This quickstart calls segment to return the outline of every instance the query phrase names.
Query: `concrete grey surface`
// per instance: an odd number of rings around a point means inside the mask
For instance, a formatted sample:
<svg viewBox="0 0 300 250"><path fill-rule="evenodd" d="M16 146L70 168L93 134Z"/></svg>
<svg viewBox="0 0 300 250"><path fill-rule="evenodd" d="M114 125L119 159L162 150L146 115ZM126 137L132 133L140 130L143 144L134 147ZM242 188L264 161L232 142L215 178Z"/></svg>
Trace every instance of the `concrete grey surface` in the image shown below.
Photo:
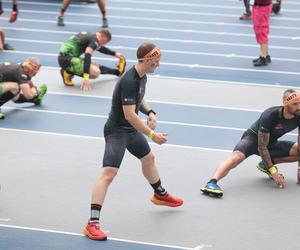
<svg viewBox="0 0 300 250"><path fill-rule="evenodd" d="M220 183L226 193L222 199L213 199L200 194L199 188L204 185L219 162L226 158L228 152L206 151L189 148L151 145L156 156L163 184L172 193L184 198L185 204L179 208L155 207L149 200L152 191L142 175L139 163L136 159L127 153L125 157L119 174L110 188L102 213L102 224L104 229L109 231L110 237L190 247L203 246L208 249L237 250L242 249L257 250L274 249L299 249L300 241L298 236L299 202L298 196L300 187L296 183L296 164L285 164L280 168L288 183L285 189L277 189L272 181L255 169L258 157L250 158ZM79 233L89 216L89 207L91 188L99 173L103 151L104 141L80 138L0 130L1 140L0 148L1 156L0 180L2 188L0 195L0 220L6 224Z"/></svg>

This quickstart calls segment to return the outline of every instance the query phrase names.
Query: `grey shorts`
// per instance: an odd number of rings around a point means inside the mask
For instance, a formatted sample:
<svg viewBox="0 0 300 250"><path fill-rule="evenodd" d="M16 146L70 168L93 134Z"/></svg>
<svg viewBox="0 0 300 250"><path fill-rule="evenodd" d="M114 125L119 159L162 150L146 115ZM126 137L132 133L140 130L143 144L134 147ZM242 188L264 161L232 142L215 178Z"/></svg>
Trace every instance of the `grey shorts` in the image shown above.
<svg viewBox="0 0 300 250"><path fill-rule="evenodd" d="M140 159L149 154L151 150L147 140L146 140L145 136L133 128L125 128L117 126L108 126L107 123L104 127L105 146L105 150L103 160L103 167L109 166L119 168L125 153L126 148L132 155Z"/></svg>
<svg viewBox="0 0 300 250"><path fill-rule="evenodd" d="M246 157L246 158L254 154L259 156L258 147L258 139L256 134L250 130L247 130L242 136L241 140L238 142L233 151L237 151L237 150L243 153ZM280 141L276 140L268 145L267 147L270 153L271 158L273 159L285 157L289 156L289 154L290 150L295 143L296 142L281 140Z"/></svg>

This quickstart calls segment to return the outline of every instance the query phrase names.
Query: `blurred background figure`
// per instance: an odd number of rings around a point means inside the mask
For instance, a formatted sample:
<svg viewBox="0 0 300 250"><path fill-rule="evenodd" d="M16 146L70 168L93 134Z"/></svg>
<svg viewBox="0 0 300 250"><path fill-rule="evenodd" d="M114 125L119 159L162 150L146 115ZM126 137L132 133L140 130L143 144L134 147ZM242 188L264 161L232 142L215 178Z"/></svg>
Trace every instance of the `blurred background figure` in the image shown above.
<svg viewBox="0 0 300 250"><path fill-rule="evenodd" d="M5 50L14 50L14 48L10 45L7 43L5 43L5 36L3 31L0 27L0 51Z"/></svg>
<svg viewBox="0 0 300 250"><path fill-rule="evenodd" d="M72 0L63 0L62 7L61 7L59 16L57 18L57 25L60 26L65 26L64 21L64 14L68 7L71 1ZM103 28L107 28L108 26L107 14L105 6L105 0L97 0L100 11L102 15L102 26ZM90 3L94 3L97 1L95 0L84 0L86 1L81 1L84 2Z"/></svg>
<svg viewBox="0 0 300 250"><path fill-rule="evenodd" d="M252 7L253 22L253 26L257 42L260 46L260 50L261 54L258 58L253 60L254 67L255 66L265 66L271 63L271 58L269 54L268 45L268 40L270 25L270 16L272 12L272 0L254 0L254 3Z"/></svg>
<svg viewBox="0 0 300 250"><path fill-rule="evenodd" d="M12 0L12 9L9 21L10 23L15 22L18 16L18 11L17 0ZM0 0L0 14L1 16L4 12L2 5L2 0Z"/></svg>
<svg viewBox="0 0 300 250"><path fill-rule="evenodd" d="M241 17L240 15L240 20L252 20L252 15L251 11L250 0L243 0L245 8L245 11ZM282 0L277 0L273 2L272 7L272 12L275 14L279 14L280 10L281 10L281 6Z"/></svg>

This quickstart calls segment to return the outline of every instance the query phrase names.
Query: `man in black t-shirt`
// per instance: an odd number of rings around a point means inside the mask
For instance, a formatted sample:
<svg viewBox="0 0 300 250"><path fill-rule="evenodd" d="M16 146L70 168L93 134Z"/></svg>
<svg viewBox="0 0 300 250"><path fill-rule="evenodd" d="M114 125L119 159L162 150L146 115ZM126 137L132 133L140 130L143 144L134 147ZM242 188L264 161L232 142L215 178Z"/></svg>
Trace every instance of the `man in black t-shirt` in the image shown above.
<svg viewBox="0 0 300 250"><path fill-rule="evenodd" d="M99 223L100 213L109 185L117 174L123 158L126 149L141 161L143 173L146 178L154 190L154 195L150 198L154 204L175 207L183 205L182 200L173 196L166 191L162 186L155 162L154 156L144 135L146 135L158 144L164 144L167 140L167 135L164 133L154 132L156 125L156 114L149 106L144 98L147 79L146 73L153 73L155 69L159 66L161 54L160 49L151 43L145 43L138 47L137 53L138 63L128 70L118 82L115 87L112 100L112 105L109 117L104 127L105 145L105 151L103 159L103 168L100 177L95 183L92 194L91 209L91 216L89 221L84 230L84 234L90 238L96 240L106 240L108 235L100 229ZM138 115L139 111L149 116L146 125Z"/></svg>
<svg viewBox="0 0 300 250"><path fill-rule="evenodd" d="M60 72L62 76L65 86L73 86L72 77L76 75L84 78L81 88L85 91L90 89L89 78L94 79L98 77L100 73L103 74L112 74L117 76L121 76L124 73L125 69L126 62L124 57L121 53L113 51L104 46L107 43L111 40L111 34L108 29L103 29L98 32L94 33L86 32L81 32L69 38L66 42L61 45L59 53L58 62L61 68ZM96 62L92 62L91 59L92 55L95 50L105 54L117 57L119 60L118 68L112 69L102 65L98 65Z"/></svg>
<svg viewBox="0 0 300 250"><path fill-rule="evenodd" d="M40 61L36 58L28 58L21 64L15 64L7 62L0 64L0 107L4 104L10 100L12 100L16 103L21 103L28 102L40 105L45 94L47 90L47 86L44 84L39 87L35 86L30 79L35 76L38 72L41 66ZM0 110L0 119L4 119L4 115Z"/></svg>
<svg viewBox="0 0 300 250"><path fill-rule="evenodd" d="M228 174L230 170L234 168L248 157L254 154L260 155L262 160L258 165L258 169L270 176L280 188L284 188L284 177L278 173L278 170L275 164L298 161L298 175L297 173L298 182L300 182L300 161L299 152L300 152L298 143L284 140L277 140L283 135L297 128L298 128L298 142L300 138L300 92L291 89L287 89L283 95L283 106L277 106L266 109L261 115L259 119L245 132L229 157L218 166L212 178L201 191L206 194L221 197L223 193L217 182Z"/></svg>

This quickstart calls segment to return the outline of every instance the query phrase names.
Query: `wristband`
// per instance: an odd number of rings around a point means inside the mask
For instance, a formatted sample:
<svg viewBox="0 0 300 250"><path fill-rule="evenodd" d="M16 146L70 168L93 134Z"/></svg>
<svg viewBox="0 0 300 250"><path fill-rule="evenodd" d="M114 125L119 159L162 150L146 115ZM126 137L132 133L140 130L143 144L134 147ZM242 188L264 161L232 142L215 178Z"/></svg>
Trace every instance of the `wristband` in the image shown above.
<svg viewBox="0 0 300 250"><path fill-rule="evenodd" d="M85 80L89 80L89 74L85 73L83 75L83 79Z"/></svg>
<svg viewBox="0 0 300 250"><path fill-rule="evenodd" d="M148 137L152 139L155 135L155 133L152 129L147 135Z"/></svg>
<svg viewBox="0 0 300 250"><path fill-rule="evenodd" d="M148 117L150 113L154 113L152 114L156 115L156 112L154 110L150 109L147 113Z"/></svg>
<svg viewBox="0 0 300 250"><path fill-rule="evenodd" d="M275 166L271 166L273 167L269 168L269 171L271 174L272 175L276 173L277 173L277 168Z"/></svg>

